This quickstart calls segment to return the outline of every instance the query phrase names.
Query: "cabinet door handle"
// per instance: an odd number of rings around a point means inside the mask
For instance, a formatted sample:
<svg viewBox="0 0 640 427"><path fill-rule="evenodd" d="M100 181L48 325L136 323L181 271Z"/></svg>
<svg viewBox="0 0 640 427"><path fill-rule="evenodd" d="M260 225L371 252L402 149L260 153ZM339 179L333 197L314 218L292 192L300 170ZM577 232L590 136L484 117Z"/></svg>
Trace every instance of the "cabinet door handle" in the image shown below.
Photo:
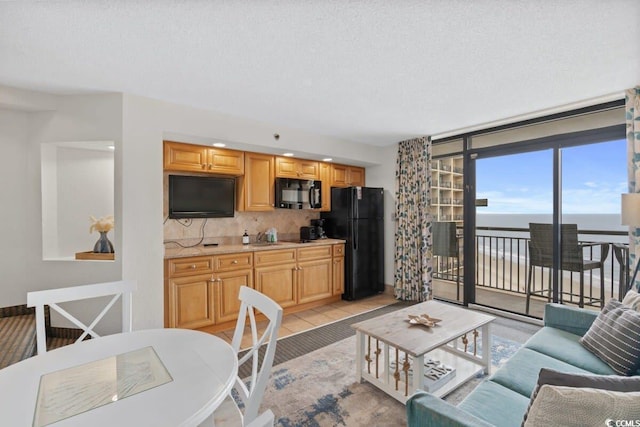
<svg viewBox="0 0 640 427"><path fill-rule="evenodd" d="M234 260L230 263L234 264L238 264L238 261L236 260Z"/></svg>
<svg viewBox="0 0 640 427"><path fill-rule="evenodd" d="M193 264L190 266L191 267L189 268L193 270L197 268L195 264Z"/></svg>
<svg viewBox="0 0 640 427"><path fill-rule="evenodd" d="M212 164L208 164L208 168L211 169L212 169Z"/></svg>

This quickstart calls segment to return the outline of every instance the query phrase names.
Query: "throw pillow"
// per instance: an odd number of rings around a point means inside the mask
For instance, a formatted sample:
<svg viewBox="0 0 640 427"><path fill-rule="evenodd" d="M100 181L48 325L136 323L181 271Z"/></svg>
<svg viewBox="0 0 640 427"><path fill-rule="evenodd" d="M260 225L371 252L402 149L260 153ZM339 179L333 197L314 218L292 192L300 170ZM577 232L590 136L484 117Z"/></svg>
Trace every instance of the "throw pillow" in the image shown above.
<svg viewBox="0 0 640 427"><path fill-rule="evenodd" d="M640 392L640 376L635 376L631 377L612 375L580 374L566 373L546 368L542 368L539 373L537 384L532 393L531 400L524 416L523 426L527 419L533 403L537 397L539 390L543 385L562 386L577 388L588 388L624 392Z"/></svg>
<svg viewBox="0 0 640 427"><path fill-rule="evenodd" d="M633 290L629 290L622 301L622 304L626 306L630 307L637 311L640 311L640 294L634 290L632 289Z"/></svg>
<svg viewBox="0 0 640 427"><path fill-rule="evenodd" d="M611 425L611 420L635 420L640 419L640 392L621 392L588 388L578 388L559 386L543 385L540 389L537 397L533 403L527 419L523 426L602 426Z"/></svg>
<svg viewBox="0 0 640 427"><path fill-rule="evenodd" d="M628 307L624 306L617 300L611 299L605 306L585 335L580 339L580 343L606 363L619 375L630 375L635 372L640 362L640 313Z"/></svg>
<svg viewBox="0 0 640 427"><path fill-rule="evenodd" d="M624 392L640 392L640 377L636 376L630 377L613 375L579 374L562 372L546 368L541 368L538 378L537 389L543 385L564 386L578 388L590 388Z"/></svg>

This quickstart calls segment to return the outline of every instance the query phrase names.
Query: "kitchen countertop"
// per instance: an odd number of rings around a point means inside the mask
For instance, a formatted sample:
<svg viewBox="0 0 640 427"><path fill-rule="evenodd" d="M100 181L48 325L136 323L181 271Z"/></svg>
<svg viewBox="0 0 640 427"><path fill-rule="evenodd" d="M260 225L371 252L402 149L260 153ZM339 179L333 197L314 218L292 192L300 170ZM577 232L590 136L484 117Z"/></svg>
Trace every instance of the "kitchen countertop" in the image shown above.
<svg viewBox="0 0 640 427"><path fill-rule="evenodd" d="M177 248L165 248L165 259L199 256L204 256L243 252L244 251L252 252L283 249L300 248L319 245L328 245L345 243L345 240L337 239L327 238L310 241L304 243L298 242L282 241L272 244L261 243L259 244L254 243L246 245L238 244L221 244L217 246L206 246L200 245L187 248L175 247Z"/></svg>

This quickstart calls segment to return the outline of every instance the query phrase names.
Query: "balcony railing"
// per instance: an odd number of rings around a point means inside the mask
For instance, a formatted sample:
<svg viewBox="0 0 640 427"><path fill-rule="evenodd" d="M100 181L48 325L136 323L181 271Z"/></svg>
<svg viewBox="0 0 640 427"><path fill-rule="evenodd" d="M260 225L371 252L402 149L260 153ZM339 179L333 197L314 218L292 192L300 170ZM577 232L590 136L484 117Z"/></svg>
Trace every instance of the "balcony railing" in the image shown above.
<svg viewBox="0 0 640 427"><path fill-rule="evenodd" d="M474 245L476 258L475 267L475 286L483 289L499 291L526 296L527 277L529 269L529 229L522 228L477 227ZM604 263L604 283L601 283L599 269L584 271L584 298L585 304L600 306L600 287L604 286L604 301L613 298L619 298L619 294L624 291L628 279L627 252L623 242L627 241L627 233L618 231L579 230L580 243L597 243L592 245L585 245L584 255L585 259L600 260L602 244L607 245ZM454 282L463 280L457 276L463 274L463 255L461 251L460 256L460 268L449 258L435 257L433 264L434 278ZM580 273L576 272L560 271L559 276L562 302L567 303L578 304L579 300ZM533 270L531 288L532 293L550 288L550 269L535 266ZM462 235L458 244L462 251Z"/></svg>

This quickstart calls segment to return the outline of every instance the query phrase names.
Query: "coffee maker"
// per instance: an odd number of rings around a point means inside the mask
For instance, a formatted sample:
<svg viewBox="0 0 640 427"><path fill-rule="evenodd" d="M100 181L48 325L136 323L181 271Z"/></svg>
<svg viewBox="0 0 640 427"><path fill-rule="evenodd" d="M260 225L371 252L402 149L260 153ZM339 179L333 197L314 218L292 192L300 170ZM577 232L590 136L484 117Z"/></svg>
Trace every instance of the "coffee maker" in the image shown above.
<svg viewBox="0 0 640 427"><path fill-rule="evenodd" d="M311 222L311 226L315 227L317 239L323 239L327 238L324 228L325 219L312 219Z"/></svg>

